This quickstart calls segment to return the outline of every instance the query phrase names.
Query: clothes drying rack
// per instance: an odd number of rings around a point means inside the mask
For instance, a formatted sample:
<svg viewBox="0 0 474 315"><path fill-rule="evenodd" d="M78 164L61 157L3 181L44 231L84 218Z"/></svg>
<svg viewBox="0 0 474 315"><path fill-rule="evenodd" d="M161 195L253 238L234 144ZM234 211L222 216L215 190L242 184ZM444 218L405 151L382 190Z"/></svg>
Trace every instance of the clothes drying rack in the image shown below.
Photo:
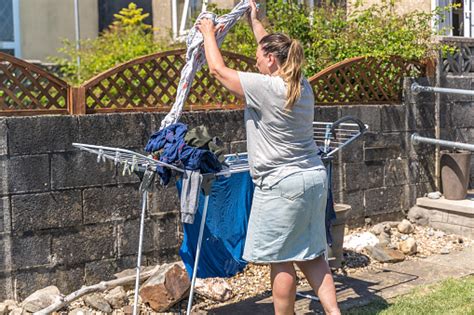
<svg viewBox="0 0 474 315"><path fill-rule="evenodd" d="M122 175L139 174L141 182L139 190L142 196L142 204L139 233L139 240L137 258L133 313L137 314L140 273L144 228L144 221L147 204L148 193L152 188L157 166L166 167L180 173L184 173L184 168L165 163L139 153L125 149L112 147L79 143L72 143L74 147L97 155L97 162L111 161L118 167L123 166ZM314 139L321 151L323 160L331 161L337 152L357 139L368 129L360 120L347 116L333 123L329 122L313 122ZM198 240L187 308L187 314L191 313L194 290L202 243L203 234L207 213L211 185L213 180L219 176L229 176L233 174L249 171L248 159L246 153L225 154L225 162L228 166L218 173L204 174L202 187L205 197L202 216L200 224Z"/></svg>

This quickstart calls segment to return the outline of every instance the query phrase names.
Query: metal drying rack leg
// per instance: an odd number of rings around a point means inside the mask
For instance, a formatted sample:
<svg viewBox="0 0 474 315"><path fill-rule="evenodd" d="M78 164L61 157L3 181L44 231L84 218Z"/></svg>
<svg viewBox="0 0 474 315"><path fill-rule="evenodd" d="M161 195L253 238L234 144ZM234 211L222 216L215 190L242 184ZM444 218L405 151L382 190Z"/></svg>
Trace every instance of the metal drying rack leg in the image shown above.
<svg viewBox="0 0 474 315"><path fill-rule="evenodd" d="M140 280L140 273L142 253L142 249L144 229L144 221L147 204L148 191L144 190L146 191L143 191L142 200L142 209L140 222L139 243L138 256L137 261L136 272L135 291L134 296L133 315L137 315L138 303L139 286Z"/></svg>
<svg viewBox="0 0 474 315"><path fill-rule="evenodd" d="M201 220L199 233L195 260L194 264L190 290L186 314L191 314L191 311L193 299L195 283L197 275L197 272L200 255L201 248L204 228L207 215L207 211L209 198L209 195L205 195L204 207Z"/></svg>

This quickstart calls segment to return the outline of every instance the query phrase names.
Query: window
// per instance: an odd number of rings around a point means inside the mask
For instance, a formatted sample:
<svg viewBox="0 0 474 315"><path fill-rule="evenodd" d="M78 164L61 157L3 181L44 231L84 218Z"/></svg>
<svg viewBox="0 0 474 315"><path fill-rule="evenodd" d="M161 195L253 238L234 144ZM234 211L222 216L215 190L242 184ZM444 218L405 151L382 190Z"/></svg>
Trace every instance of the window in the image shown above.
<svg viewBox="0 0 474 315"><path fill-rule="evenodd" d="M0 51L4 52L20 57L21 53L20 51L19 28L19 20L18 16L19 12L19 0L1 0L0 11Z"/></svg>
<svg viewBox="0 0 474 315"><path fill-rule="evenodd" d="M208 2L208 0L172 0L172 7L173 39L182 39L187 33L192 26L196 18L201 12L206 10Z"/></svg>

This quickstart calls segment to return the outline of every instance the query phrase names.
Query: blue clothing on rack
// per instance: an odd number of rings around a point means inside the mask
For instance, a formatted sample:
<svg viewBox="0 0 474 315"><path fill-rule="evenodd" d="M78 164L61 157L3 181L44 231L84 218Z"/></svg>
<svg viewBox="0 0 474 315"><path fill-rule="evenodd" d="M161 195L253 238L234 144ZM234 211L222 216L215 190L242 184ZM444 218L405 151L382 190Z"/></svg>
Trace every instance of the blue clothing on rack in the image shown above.
<svg viewBox="0 0 474 315"><path fill-rule="evenodd" d="M254 188L249 172L241 172L228 177L220 176L213 181L210 195L199 263L196 277L202 278L215 277L230 277L243 270L247 263L242 258L247 230L248 219L250 212ZM204 203L204 196L201 192L199 199L199 205L193 224L183 224L184 238L179 252L189 276L193 275L193 270L198 238ZM181 181L177 181L177 186L179 193L181 190Z"/></svg>
<svg viewBox="0 0 474 315"><path fill-rule="evenodd" d="M187 145L184 139L187 131L187 125L180 123L175 123L153 134L150 138L144 150L149 153L162 150L159 161L170 164L181 162L186 170L200 170L201 173L215 173L223 169L217 158L212 152ZM156 171L160 177L164 185L168 184L171 174L170 169L165 167L157 166Z"/></svg>

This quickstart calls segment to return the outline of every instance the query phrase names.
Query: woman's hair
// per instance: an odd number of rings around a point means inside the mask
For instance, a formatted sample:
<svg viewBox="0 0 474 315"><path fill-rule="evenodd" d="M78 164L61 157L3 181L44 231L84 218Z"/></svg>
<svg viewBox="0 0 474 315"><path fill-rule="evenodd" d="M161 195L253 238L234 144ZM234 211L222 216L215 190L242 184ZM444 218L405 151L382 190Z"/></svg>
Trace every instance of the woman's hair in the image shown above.
<svg viewBox="0 0 474 315"><path fill-rule="evenodd" d="M282 33L275 33L264 36L259 43L265 55L271 53L276 57L280 65L279 74L288 85L287 94L287 101L284 108L291 110L295 103L301 95L301 87L302 65L304 62L304 52L302 46L297 40L293 39Z"/></svg>

